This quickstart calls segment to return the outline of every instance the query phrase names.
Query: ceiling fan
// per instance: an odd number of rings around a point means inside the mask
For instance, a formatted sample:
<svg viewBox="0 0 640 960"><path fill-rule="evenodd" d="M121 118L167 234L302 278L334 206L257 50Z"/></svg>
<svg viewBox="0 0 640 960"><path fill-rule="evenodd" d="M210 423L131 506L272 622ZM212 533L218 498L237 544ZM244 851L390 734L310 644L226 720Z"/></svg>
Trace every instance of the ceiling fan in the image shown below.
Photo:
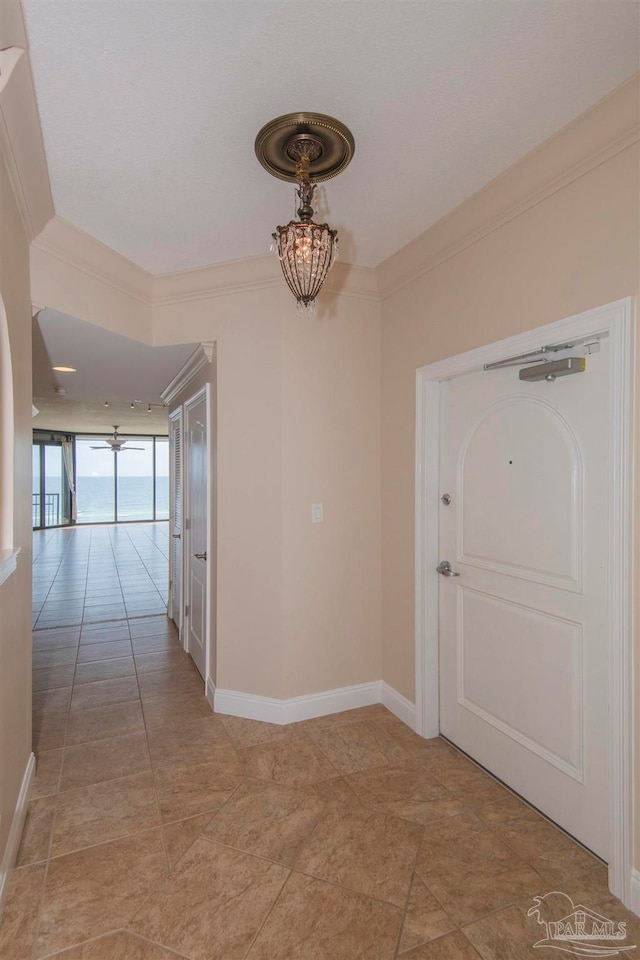
<svg viewBox="0 0 640 960"><path fill-rule="evenodd" d="M102 450L110 449L114 454L129 450L144 450L145 448L126 446L125 447L126 439L119 436L118 431L118 426L114 424L114 432L113 436L109 438L105 438L105 442L109 446L92 446L91 449Z"/></svg>

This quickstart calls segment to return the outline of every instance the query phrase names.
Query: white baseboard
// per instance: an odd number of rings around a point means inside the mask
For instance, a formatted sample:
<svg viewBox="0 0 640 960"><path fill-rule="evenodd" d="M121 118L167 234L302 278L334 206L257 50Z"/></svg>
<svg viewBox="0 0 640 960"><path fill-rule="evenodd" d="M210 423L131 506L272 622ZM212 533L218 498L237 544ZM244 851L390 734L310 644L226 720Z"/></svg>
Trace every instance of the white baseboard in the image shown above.
<svg viewBox="0 0 640 960"><path fill-rule="evenodd" d="M416 711L415 704L409 700L385 682L381 681L381 701L384 706L413 730L415 731L416 727Z"/></svg>
<svg viewBox="0 0 640 960"><path fill-rule="evenodd" d="M31 753L27 762L12 821L0 869L0 919L1 919L6 899L11 873L14 866L20 844L27 811L28 798L36 764L35 755Z"/></svg>
<svg viewBox="0 0 640 960"><path fill-rule="evenodd" d="M214 689L214 711L220 713L279 724L285 724L327 715L378 703L382 703L399 718L415 729L415 706L391 687L379 680L288 699L278 699L222 689Z"/></svg>
<svg viewBox="0 0 640 960"><path fill-rule="evenodd" d="M630 910L638 916L640 916L640 871L633 869L631 878L630 901Z"/></svg>

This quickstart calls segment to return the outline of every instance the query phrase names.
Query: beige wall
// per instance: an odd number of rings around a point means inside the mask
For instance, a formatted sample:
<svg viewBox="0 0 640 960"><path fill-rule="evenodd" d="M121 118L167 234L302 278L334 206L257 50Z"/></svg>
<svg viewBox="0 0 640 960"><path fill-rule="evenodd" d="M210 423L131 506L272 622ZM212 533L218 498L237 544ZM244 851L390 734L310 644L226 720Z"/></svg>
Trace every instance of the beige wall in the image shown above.
<svg viewBox="0 0 640 960"><path fill-rule="evenodd" d="M628 148L460 252L383 301L382 454L383 554L383 678L410 699L414 699L414 550L415 372L420 366L639 292L639 250L638 145Z"/></svg>
<svg viewBox="0 0 640 960"><path fill-rule="evenodd" d="M27 239L17 208L4 161L0 154L0 291L7 311L14 386L14 545L21 548L17 570L0 588L0 863L3 856L21 785L31 750L31 524L29 492L31 488L31 307L29 292L29 253Z"/></svg>
<svg viewBox="0 0 640 960"><path fill-rule="evenodd" d="M290 300L283 316L282 414L283 620L285 657L282 696L289 697L380 679L381 573L380 550L380 305L366 300L337 297L330 301L331 312L314 320L299 320ZM323 502L324 523L311 524L311 503Z"/></svg>
<svg viewBox="0 0 640 960"><path fill-rule="evenodd" d="M279 698L301 695L379 678L380 672L379 418L380 334L378 303L361 297L331 296L314 322L297 320L292 296L282 282L262 289L154 307L154 341L160 345L185 340L215 340L217 353L218 500L217 683L220 688ZM311 525L311 502L324 502L325 524Z"/></svg>

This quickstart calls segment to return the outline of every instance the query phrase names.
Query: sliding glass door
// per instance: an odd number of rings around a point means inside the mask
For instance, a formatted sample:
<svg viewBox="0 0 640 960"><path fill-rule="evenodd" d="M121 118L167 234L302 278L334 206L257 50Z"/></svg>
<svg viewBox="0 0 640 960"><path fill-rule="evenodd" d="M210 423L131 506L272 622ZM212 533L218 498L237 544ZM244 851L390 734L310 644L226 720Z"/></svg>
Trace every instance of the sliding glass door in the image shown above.
<svg viewBox="0 0 640 960"><path fill-rule="evenodd" d="M35 439L32 448L32 521L34 529L70 524L71 498L62 452L62 441Z"/></svg>

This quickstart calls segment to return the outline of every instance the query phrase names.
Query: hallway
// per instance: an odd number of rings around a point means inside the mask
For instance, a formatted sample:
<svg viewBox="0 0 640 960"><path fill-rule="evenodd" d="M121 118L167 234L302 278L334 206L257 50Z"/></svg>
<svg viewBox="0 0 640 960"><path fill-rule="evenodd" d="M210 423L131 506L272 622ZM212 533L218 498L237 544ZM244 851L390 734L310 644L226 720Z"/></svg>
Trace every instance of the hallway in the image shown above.
<svg viewBox="0 0 640 960"><path fill-rule="evenodd" d="M57 957L67 960L360 960L515 960L541 955L532 945L545 935L535 918L526 916L534 896L558 890L610 919L628 921L629 944L640 944L640 923L609 894L603 865L442 740L424 741L379 704L286 727L212 714L196 671L162 610L166 587L166 524L48 531L36 535L34 557L34 655L33 741L38 763L27 822L0 935L2 960Z"/></svg>

